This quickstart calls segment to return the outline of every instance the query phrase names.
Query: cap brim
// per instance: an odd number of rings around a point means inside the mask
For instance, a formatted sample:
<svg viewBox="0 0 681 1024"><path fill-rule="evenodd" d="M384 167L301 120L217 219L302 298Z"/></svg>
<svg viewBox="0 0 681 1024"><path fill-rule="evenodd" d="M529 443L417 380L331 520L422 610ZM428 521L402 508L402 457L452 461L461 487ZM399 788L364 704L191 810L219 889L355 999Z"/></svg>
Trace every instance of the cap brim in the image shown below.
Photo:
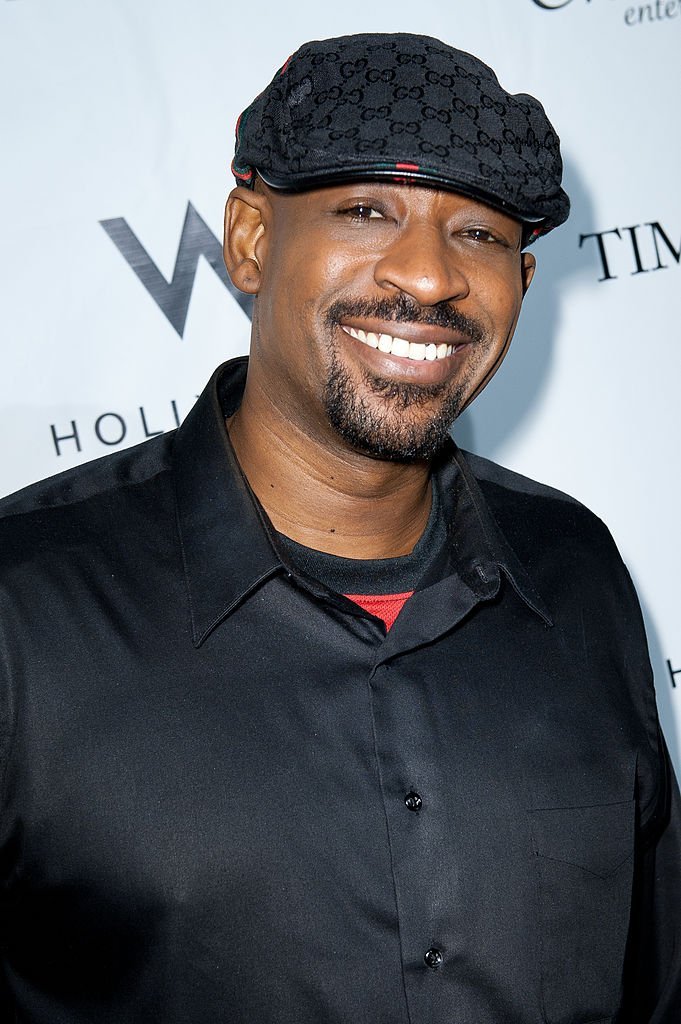
<svg viewBox="0 0 681 1024"><path fill-rule="evenodd" d="M362 166L333 170L321 170L314 173L278 175L257 168L257 175L271 188L278 191L294 192L364 180L388 181L404 184L415 184L443 189L461 194L490 206L495 209L524 223L540 224L548 220L546 216L526 213L485 190L484 187L454 179L431 171L378 167L369 164Z"/></svg>

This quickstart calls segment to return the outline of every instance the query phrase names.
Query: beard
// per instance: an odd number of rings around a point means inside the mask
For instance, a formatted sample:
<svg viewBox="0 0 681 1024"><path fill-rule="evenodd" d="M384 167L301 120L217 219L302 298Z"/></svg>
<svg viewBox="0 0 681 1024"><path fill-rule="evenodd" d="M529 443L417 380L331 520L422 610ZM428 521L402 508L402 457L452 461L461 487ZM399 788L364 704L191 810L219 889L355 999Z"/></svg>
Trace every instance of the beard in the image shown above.
<svg viewBox="0 0 681 1024"><path fill-rule="evenodd" d="M466 390L460 385L421 386L400 382L364 373L363 380L365 389L381 399L385 407L384 413L368 402L334 352L323 395L326 412L330 422L339 435L352 447L375 458L389 461L412 462L432 459L441 449L449 437L449 429L463 407ZM434 410L427 417L418 412L428 405Z"/></svg>
<svg viewBox="0 0 681 1024"><path fill-rule="evenodd" d="M337 347L333 345L323 395L326 413L332 426L351 447L377 459L407 463L433 459L448 440L450 427L464 407L468 391L465 381L448 381L435 385L419 385L395 380L364 372L360 388L340 360ZM480 324L445 303L429 307L422 307L401 294L394 299L354 302L339 300L327 310L326 325L335 329L343 318L371 318L398 323L427 323L457 331L474 343L484 342L485 332Z"/></svg>

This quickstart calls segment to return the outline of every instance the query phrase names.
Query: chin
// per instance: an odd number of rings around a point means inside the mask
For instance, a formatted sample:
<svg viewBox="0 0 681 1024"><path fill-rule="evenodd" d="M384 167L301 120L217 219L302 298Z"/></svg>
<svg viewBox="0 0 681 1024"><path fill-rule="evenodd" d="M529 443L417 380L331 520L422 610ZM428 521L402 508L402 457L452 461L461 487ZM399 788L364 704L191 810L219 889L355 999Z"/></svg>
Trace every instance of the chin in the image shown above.
<svg viewBox="0 0 681 1024"><path fill-rule="evenodd" d="M383 378L367 377L359 388L345 369L336 364L329 375L324 392L324 404L329 421L342 439L352 448L376 459L406 463L432 460L451 439L449 433L452 424L465 405L466 389L451 382L427 388Z"/></svg>

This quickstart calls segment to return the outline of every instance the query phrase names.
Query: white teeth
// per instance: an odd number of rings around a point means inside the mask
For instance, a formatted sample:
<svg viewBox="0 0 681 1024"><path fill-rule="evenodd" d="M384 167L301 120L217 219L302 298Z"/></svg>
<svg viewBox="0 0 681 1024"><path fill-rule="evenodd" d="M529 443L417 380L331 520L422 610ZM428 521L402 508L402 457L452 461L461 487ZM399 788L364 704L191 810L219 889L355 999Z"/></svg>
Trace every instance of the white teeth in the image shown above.
<svg viewBox="0 0 681 1024"><path fill-rule="evenodd" d="M379 334L348 326L342 325L343 330L361 342L383 353L418 361L433 361L443 359L451 355L459 347L443 343L437 344L431 343L427 344L410 342L405 339L385 334Z"/></svg>
<svg viewBox="0 0 681 1024"><path fill-rule="evenodd" d="M394 338L392 343L391 354L401 357L409 357L410 353L410 343L404 339L400 338Z"/></svg>

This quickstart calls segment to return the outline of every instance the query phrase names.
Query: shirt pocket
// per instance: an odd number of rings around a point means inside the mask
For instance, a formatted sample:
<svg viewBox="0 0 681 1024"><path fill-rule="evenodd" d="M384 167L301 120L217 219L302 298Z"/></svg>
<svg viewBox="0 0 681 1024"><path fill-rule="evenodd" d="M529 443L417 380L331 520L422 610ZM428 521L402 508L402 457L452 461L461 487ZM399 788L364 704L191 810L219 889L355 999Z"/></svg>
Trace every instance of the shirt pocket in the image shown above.
<svg viewBox="0 0 681 1024"><path fill-rule="evenodd" d="M539 904L542 994L546 1024L606 1024L612 1020L620 1005L625 951L629 926L633 878L635 805L633 800L592 806L549 808L529 811L537 873Z"/></svg>

